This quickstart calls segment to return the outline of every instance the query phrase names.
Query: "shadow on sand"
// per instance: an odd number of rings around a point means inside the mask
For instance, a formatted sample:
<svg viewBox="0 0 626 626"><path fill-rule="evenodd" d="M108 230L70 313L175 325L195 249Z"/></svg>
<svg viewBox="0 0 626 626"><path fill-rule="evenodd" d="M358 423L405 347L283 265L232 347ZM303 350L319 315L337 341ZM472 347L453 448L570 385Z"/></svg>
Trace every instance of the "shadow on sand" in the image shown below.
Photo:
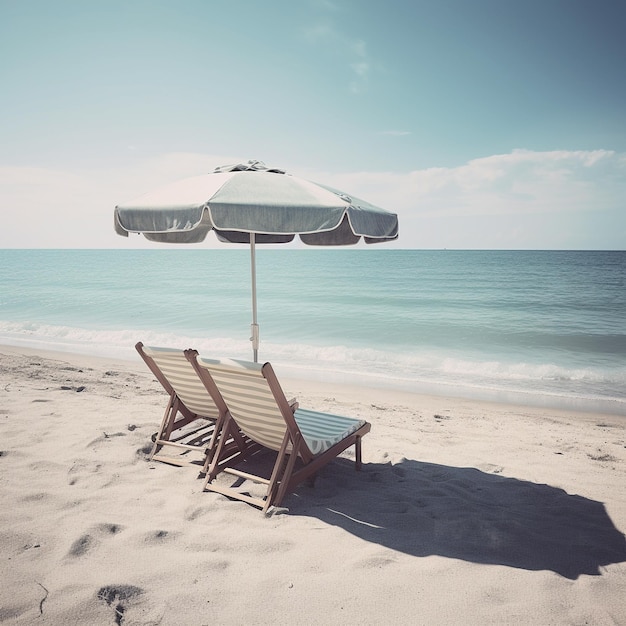
<svg viewBox="0 0 626 626"><path fill-rule="evenodd" d="M395 464L365 464L361 473L354 472L352 462L339 458L322 470L314 486L301 486L296 494L287 497L285 503L291 514L315 517L370 542L415 556L438 555L478 563L502 565L534 571L549 570L573 580L583 574L600 575L602 566L626 561L626 539L610 519L603 504L548 485L533 483L471 468L461 468L408 460Z"/></svg>

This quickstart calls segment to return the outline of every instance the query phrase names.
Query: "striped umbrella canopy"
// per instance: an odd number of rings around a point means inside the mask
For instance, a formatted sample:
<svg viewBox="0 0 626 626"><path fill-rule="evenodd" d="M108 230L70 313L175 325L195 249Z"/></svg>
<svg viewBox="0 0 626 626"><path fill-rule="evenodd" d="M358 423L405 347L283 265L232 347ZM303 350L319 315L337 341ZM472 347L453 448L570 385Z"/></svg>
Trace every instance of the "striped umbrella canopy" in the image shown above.
<svg viewBox="0 0 626 626"><path fill-rule="evenodd" d="M282 169L266 167L260 160L219 167L209 174L183 179L116 206L114 215L116 232L123 236L139 232L151 241L173 243L201 243L212 229L220 241L232 243L249 243L251 252L252 288L252 316L251 337L254 361L258 359L259 331L257 316L255 245L266 243L288 243L297 236L307 245L336 246L356 244L362 237L367 244L396 240L398 236L398 219L396 215L338 190L288 174Z"/></svg>

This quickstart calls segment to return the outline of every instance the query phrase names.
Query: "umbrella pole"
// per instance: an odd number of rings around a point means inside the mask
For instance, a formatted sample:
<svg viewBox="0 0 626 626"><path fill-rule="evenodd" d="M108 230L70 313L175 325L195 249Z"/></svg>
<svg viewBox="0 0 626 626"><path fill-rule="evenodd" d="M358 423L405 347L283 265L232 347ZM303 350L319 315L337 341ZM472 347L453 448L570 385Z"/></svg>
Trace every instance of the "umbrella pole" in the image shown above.
<svg viewBox="0 0 626 626"><path fill-rule="evenodd" d="M252 341L253 351L253 359L255 363L258 362L259 334L259 327L257 323L257 306L256 283L256 265L255 242L255 233L250 233L251 268L252 301L252 314L251 335L250 340Z"/></svg>

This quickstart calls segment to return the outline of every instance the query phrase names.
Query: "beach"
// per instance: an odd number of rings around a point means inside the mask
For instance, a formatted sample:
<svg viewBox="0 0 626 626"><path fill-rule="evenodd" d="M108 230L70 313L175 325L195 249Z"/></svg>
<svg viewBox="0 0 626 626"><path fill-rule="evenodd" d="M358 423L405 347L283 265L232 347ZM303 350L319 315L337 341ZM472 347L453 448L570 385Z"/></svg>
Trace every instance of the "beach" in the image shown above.
<svg viewBox="0 0 626 626"><path fill-rule="evenodd" d="M0 578L0 622L26 624L177 624L626 624L626 423L622 416L490 403L482 401L291 379L281 381L287 394L308 408L364 418L373 425L363 442L363 470L357 473L347 454L323 468L313 484L303 484L283 502L285 508L266 518L256 507L203 491L197 469L152 462L147 458L168 397L142 363L0 345Z"/></svg>

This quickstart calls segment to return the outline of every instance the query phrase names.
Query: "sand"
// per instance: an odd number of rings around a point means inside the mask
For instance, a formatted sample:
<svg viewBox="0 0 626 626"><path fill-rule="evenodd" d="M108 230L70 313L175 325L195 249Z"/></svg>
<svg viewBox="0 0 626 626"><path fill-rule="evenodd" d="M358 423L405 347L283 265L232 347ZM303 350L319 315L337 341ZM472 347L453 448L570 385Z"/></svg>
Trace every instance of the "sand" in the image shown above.
<svg viewBox="0 0 626 626"><path fill-rule="evenodd" d="M287 380L282 385L306 407L366 418L373 426L363 442L364 468L358 474L348 458L339 458L321 471L314 485L305 484L284 500L288 511L267 517L250 505L204 491L196 469L151 462L146 457L166 403L166 395L141 361L123 362L0 346L0 623L87 625L343 624L626 624L626 418L404 393Z"/></svg>

